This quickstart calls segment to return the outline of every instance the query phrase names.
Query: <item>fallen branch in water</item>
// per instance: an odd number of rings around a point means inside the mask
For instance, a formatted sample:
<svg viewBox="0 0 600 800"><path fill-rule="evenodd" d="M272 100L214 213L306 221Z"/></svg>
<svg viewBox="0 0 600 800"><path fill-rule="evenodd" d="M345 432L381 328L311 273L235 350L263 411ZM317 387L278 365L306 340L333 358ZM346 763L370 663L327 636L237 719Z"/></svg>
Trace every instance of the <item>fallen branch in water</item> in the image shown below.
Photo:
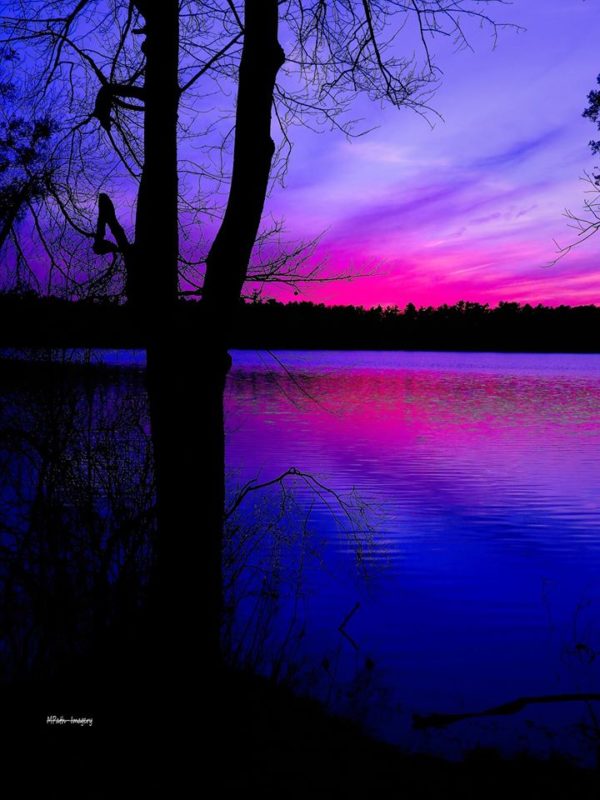
<svg viewBox="0 0 600 800"><path fill-rule="evenodd" d="M429 728L442 728L460 721L476 718L507 715L517 713L529 705L549 703L578 702L600 702L600 693L573 693L565 694L524 697L478 712L451 714L434 713L427 715L413 714L413 729L422 730Z"/></svg>
<svg viewBox="0 0 600 800"><path fill-rule="evenodd" d="M345 629L347 624L356 612L360 607L360 603L356 601L356 603L349 613L345 617L339 626L338 630L346 639L350 643L354 649L358 651L360 649L358 645Z"/></svg>

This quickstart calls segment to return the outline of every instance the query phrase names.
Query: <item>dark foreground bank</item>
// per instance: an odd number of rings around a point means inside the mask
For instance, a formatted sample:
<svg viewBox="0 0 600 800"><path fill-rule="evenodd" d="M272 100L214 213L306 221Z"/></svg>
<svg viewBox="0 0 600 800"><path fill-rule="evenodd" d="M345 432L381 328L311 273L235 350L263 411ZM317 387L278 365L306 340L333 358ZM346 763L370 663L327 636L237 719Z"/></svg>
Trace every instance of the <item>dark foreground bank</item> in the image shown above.
<svg viewBox="0 0 600 800"><path fill-rule="evenodd" d="M370 309L353 306L328 306L306 302L280 303L270 299L266 302L242 303L235 321L230 346L239 349L445 350L553 352L600 352L600 307L590 306L552 308L505 302L494 308L476 303L460 302L453 306L417 308L410 303L404 309L379 307ZM144 347L143 339L125 306L105 301L85 301L73 302L51 298L40 298L33 294L0 294L0 347L96 347L127 348ZM200 303L181 300L180 319L191 335L200 330Z"/></svg>
<svg viewBox="0 0 600 800"><path fill-rule="evenodd" d="M210 686L196 685L193 698L181 683L168 682L148 662L143 669L109 672L104 662L102 672L97 666L65 673L61 681L3 690L5 741L3 779L6 797L80 798L84 800L149 797L227 796L229 791L270 790L275 797L310 796L321 792L337 797L353 790L371 797L434 798L484 798L498 792L533 798L597 798L600 792L600 772L577 769L562 760L538 761L525 756L506 761L493 751L473 751L460 763L450 763L432 757L408 755L369 738L356 724L328 716L317 703L296 697L287 690L254 676L225 672ZM47 724L45 716L50 709L66 715L94 716L93 727Z"/></svg>

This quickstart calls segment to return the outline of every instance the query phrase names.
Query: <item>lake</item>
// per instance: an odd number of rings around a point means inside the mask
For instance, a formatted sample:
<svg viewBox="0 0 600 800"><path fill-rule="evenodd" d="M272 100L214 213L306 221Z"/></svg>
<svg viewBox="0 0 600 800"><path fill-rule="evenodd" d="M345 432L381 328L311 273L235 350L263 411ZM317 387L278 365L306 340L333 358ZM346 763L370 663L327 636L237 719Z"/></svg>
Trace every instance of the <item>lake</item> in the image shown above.
<svg viewBox="0 0 600 800"><path fill-rule="evenodd" d="M355 490L371 512L372 535L364 547L336 523L340 515L331 496L329 513L318 499L311 519L321 546L317 562L306 567L301 599L304 629L299 652L309 664L319 664L330 705L360 718L376 735L411 748L458 756L465 747L494 746L512 753L524 748L546 755L559 750L585 759L598 745L593 706L578 702L533 704L516 715L461 722L442 730L413 731L412 714L477 712L522 697L600 691L600 419L600 356L472 353L236 352L227 392L228 463L239 470L239 480L268 480L292 466L317 476L320 482L343 497ZM315 501L312 488L296 480L303 508ZM282 631L291 605L282 611Z"/></svg>
<svg viewBox="0 0 600 800"><path fill-rule="evenodd" d="M554 702L548 697L600 693L600 356L472 353L235 351L226 391L228 488L231 507L241 486L252 487L230 520L225 554L228 585L226 642L234 660L291 682L298 691L319 697L332 710L359 720L376 736L409 749L457 758L472 747L494 747L508 754L526 750L545 756L559 753L592 764L600 741L597 701ZM128 408L121 399L143 396L143 354L138 351L96 351L93 357L112 366L80 392L90 403L81 420L101 419L103 467L94 473L118 495L119 508L148 501L150 489L138 485L134 467L144 458L148 424L135 422L145 407ZM4 426L25 425L28 434L66 416L48 410L31 388L12 385L1 394ZM430 714L472 715L524 697L546 700L525 704L514 713L457 720L442 728L414 723ZM89 456L69 479L69 509L84 490L80 475L90 464ZM116 538L114 531L97 522L87 547ZM70 465L84 448L78 440L64 456ZM109 435L119 441L117 462L110 461ZM11 471L20 481L33 479L20 466ZM4 497L19 495L5 478ZM89 385L95 381L103 385L100 395ZM144 509L128 509L140 519Z"/></svg>

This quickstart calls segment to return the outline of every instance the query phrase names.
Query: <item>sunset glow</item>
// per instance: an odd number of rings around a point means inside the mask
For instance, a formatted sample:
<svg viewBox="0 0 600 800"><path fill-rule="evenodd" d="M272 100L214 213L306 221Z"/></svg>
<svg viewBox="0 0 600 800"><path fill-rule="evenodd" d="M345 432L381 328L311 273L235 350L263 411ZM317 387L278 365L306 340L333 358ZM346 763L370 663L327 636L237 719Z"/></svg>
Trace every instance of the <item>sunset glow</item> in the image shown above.
<svg viewBox="0 0 600 800"><path fill-rule="evenodd" d="M595 165L587 144L595 130L581 115L600 68L595 43L599 10L591 3L550 0L542 5L518 2L496 10L503 18L525 27L524 31L503 30L495 49L488 35L474 28L470 36L475 51L454 52L449 45L438 57L444 71L441 86L431 104L444 118L429 117L433 127L412 112L381 109L364 99L355 108L365 128L376 128L364 136L348 141L339 133L316 134L307 129L293 129L294 148L285 188L276 188L269 201L269 212L285 218L289 235L306 238L325 232L315 258L326 261L329 272L369 273L371 277L305 288L307 300L369 305L435 305L466 300L495 304L502 300L558 305L596 303L600 297L600 260L594 239L554 265L556 242L564 246L576 238L563 215L565 208L579 212L586 194L582 176ZM291 294L280 290L276 295L285 299Z"/></svg>

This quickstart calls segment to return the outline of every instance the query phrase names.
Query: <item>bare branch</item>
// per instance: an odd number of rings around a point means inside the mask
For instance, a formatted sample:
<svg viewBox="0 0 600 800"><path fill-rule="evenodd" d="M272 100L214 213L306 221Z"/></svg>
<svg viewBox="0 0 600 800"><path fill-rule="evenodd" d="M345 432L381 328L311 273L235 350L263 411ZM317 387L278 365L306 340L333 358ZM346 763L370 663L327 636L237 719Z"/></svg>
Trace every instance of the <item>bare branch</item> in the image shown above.
<svg viewBox="0 0 600 800"><path fill-rule="evenodd" d="M182 94L190 88L220 60L242 37L243 35L243 30L242 30L216 53L212 57L209 61L205 64L181 87L180 92Z"/></svg>
<svg viewBox="0 0 600 800"><path fill-rule="evenodd" d="M568 221L568 226L576 231L577 238L565 245L561 245L554 239L557 255L547 266L553 266L582 244L600 231L600 176L585 173L582 179L589 187L586 192L591 198L584 198L584 207L582 213L577 214L568 209L565 210L564 215Z"/></svg>

